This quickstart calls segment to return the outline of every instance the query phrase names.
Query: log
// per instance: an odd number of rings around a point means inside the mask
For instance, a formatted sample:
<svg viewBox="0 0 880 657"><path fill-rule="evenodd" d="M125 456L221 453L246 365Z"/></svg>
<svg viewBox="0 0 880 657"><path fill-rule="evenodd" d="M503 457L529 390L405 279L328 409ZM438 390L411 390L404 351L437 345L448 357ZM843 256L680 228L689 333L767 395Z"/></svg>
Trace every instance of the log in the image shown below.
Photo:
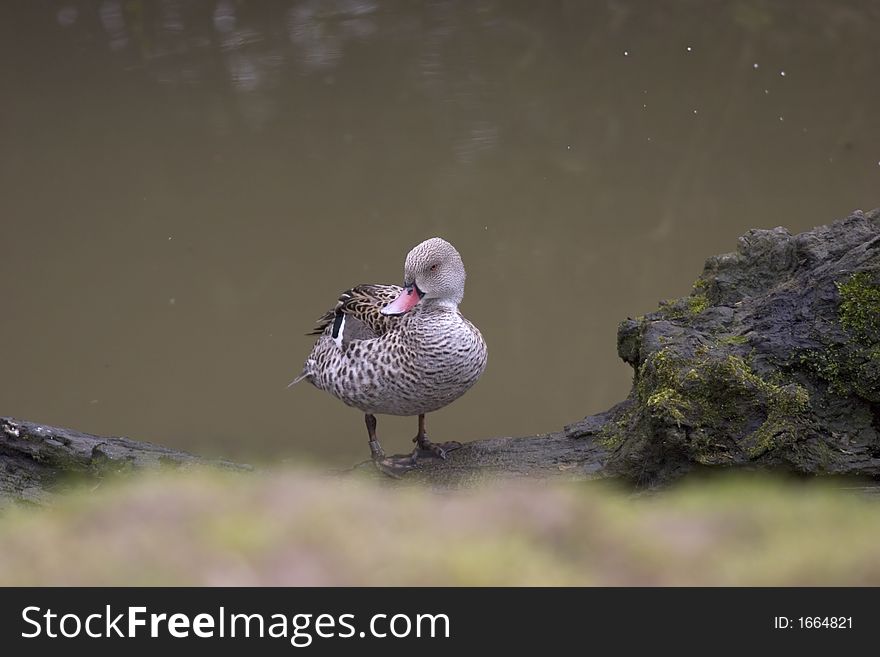
<svg viewBox="0 0 880 657"><path fill-rule="evenodd" d="M416 468L401 475L401 479L442 487L467 487L500 478L562 479L569 480L592 480L606 478L605 466L609 453L599 440L574 440L564 431L522 437L496 437L464 443L462 447L449 453L447 459L425 458L418 460ZM591 423L597 428L602 426L631 403L626 401L605 412L592 416L581 422L579 426ZM387 476L375 468L371 461L364 461L348 471L381 479Z"/></svg>
<svg viewBox="0 0 880 657"><path fill-rule="evenodd" d="M661 303L657 310L619 323L617 354L634 369L633 386L627 398L604 413L589 416L557 432L517 438L491 438L468 443L444 459L425 459L401 478L434 485L461 486L496 477L591 479L615 477L642 487L658 487L697 469L787 470L804 475L854 475L880 478L880 210L855 212L843 220L793 236L784 228L751 231L739 239L738 252L710 257L689 295ZM247 471L251 466L203 458L150 443L99 436L0 417L0 499L45 504L73 477L99 482L108 475L161 467L183 468L205 466ZM369 461L348 471L380 476Z"/></svg>
<svg viewBox="0 0 880 657"><path fill-rule="evenodd" d="M0 420L0 505L11 500L28 503L44 504L72 483L85 480L97 483L109 476L148 469L210 466L243 471L251 469L248 465L208 459L147 442L137 441L122 437L101 437L68 429L49 426L2 416Z"/></svg>
<svg viewBox="0 0 880 657"><path fill-rule="evenodd" d="M197 467L212 467L245 472L254 470L253 466L229 461L208 459L148 442L121 437L104 437L3 416L0 420L0 508L11 501L45 505L71 485L86 482L94 486L107 478L131 472L160 469L183 469ZM401 478L441 486L467 487L496 477L514 477L587 479L600 477L606 451L593 441L573 441L562 432L526 437L485 439L467 443L443 460L433 458L420 460L417 467ZM340 473L387 479L369 460Z"/></svg>

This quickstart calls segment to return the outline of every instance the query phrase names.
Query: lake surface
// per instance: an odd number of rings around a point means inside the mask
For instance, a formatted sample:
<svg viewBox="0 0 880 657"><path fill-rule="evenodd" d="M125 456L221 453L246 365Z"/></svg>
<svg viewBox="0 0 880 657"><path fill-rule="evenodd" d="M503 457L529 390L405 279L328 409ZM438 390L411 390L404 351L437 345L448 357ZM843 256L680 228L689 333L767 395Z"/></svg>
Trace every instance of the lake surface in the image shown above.
<svg viewBox="0 0 880 657"><path fill-rule="evenodd" d="M687 294L707 255L735 250L737 236L754 227L804 229L880 204L880 8L877 2L636 2L379 2L348 0L302 2L38 1L3 4L4 37L0 217L0 295L2 299L0 413L101 434L124 435L231 458L349 463L369 456L361 414L308 385L286 389L313 344L304 334L345 288L360 282L400 282L405 252L424 238L440 234L459 248L469 272L463 311L483 332L490 350L488 371L472 392L427 420L431 438L464 440L551 431L623 399L632 373L615 355L616 323L654 309L659 300ZM409 450L416 419L379 418L379 436L388 451Z"/></svg>

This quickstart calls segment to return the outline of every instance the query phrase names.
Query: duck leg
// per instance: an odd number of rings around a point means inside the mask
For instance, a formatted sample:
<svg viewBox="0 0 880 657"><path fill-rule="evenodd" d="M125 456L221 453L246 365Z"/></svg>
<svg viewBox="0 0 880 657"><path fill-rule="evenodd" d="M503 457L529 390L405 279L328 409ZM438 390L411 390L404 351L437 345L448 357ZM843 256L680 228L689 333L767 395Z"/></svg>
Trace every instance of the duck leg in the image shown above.
<svg viewBox="0 0 880 657"><path fill-rule="evenodd" d="M365 414L365 422L368 432L371 455L373 461L376 467L385 474L398 479L402 474L416 466L416 459L415 455L386 457L383 449L379 443L376 436L377 420L373 414Z"/></svg>
<svg viewBox="0 0 880 657"><path fill-rule="evenodd" d="M458 441L452 441L441 443L434 443L428 439L425 428L425 414L418 415L418 434L413 440L417 446L417 452L427 452L429 455L445 459L447 458L447 453L463 446Z"/></svg>
<svg viewBox="0 0 880 657"><path fill-rule="evenodd" d="M385 458L384 450L379 443L376 437L377 420L373 414L365 414L365 422L368 432L370 450L372 459L375 461Z"/></svg>

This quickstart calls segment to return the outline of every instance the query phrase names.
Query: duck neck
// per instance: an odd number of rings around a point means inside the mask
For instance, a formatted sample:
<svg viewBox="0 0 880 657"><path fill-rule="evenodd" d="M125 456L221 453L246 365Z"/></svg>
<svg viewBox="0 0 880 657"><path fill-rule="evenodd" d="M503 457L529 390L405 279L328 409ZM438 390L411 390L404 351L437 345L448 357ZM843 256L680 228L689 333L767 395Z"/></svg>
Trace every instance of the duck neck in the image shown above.
<svg viewBox="0 0 880 657"><path fill-rule="evenodd" d="M458 312L458 304L455 300L447 298L431 298L429 299L424 299L421 303L424 312Z"/></svg>

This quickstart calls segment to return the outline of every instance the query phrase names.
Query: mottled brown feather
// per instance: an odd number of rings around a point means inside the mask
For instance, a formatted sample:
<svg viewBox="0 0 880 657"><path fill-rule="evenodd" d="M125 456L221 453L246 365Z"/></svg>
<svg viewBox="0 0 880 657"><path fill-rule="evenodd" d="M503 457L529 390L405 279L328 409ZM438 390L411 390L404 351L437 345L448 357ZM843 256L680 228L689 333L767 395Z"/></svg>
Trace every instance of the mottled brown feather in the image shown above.
<svg viewBox="0 0 880 657"><path fill-rule="evenodd" d="M380 314L381 309L395 299L403 289L399 285L361 284L341 293L335 307L328 311L317 320L315 328L306 335L322 335L333 323L338 312L354 316L372 330L376 336L381 336L393 327L399 321L399 317Z"/></svg>

